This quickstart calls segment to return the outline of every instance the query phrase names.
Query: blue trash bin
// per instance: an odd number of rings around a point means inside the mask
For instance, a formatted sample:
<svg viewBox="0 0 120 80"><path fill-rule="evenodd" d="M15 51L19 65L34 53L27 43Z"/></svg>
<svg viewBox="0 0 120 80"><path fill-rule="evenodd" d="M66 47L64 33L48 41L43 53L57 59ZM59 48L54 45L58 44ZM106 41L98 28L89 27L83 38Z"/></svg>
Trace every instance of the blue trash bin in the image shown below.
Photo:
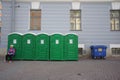
<svg viewBox="0 0 120 80"><path fill-rule="evenodd" d="M100 58L105 58L106 56L106 52L107 46L101 45L93 45L89 48L91 48L91 55L93 59L95 59L99 57Z"/></svg>

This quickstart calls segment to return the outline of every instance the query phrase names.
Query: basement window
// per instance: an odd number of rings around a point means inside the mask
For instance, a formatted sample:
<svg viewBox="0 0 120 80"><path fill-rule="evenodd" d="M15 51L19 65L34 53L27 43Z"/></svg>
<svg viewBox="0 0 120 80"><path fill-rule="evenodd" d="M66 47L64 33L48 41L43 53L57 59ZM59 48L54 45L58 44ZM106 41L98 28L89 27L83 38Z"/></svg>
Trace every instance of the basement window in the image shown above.
<svg viewBox="0 0 120 80"><path fill-rule="evenodd" d="M41 9L36 9L38 10L34 9L31 9L30 12L30 30L41 30Z"/></svg>
<svg viewBox="0 0 120 80"><path fill-rule="evenodd" d="M78 54L81 55L83 54L83 48L78 48Z"/></svg>
<svg viewBox="0 0 120 80"><path fill-rule="evenodd" d="M83 55L85 53L83 52L85 49L85 45L83 44L78 44L78 53L79 55Z"/></svg>
<svg viewBox="0 0 120 80"><path fill-rule="evenodd" d="M112 48L112 55L120 55L120 48Z"/></svg>

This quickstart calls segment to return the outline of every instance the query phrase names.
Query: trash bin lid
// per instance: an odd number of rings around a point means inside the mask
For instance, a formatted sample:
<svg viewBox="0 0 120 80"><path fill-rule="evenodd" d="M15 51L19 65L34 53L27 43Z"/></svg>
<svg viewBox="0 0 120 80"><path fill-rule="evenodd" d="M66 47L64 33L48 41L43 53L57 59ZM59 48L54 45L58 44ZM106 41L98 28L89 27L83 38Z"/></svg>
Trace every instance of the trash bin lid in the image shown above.
<svg viewBox="0 0 120 80"><path fill-rule="evenodd" d="M89 48L107 48L107 46L103 45L93 45Z"/></svg>

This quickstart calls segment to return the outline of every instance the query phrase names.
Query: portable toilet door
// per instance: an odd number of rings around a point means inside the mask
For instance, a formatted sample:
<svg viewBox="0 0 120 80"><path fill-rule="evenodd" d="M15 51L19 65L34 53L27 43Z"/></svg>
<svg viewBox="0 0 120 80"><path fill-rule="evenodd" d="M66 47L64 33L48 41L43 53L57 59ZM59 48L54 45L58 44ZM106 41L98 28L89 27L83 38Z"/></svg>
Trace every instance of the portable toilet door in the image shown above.
<svg viewBox="0 0 120 80"><path fill-rule="evenodd" d="M49 36L46 34L38 34L36 38L36 55L35 59L38 60L49 60Z"/></svg>
<svg viewBox="0 0 120 80"><path fill-rule="evenodd" d="M34 34L28 33L23 35L22 43L22 47L23 59L26 60L34 60L35 58L35 42L36 36Z"/></svg>
<svg viewBox="0 0 120 80"><path fill-rule="evenodd" d="M22 42L21 44L22 40L22 35L18 33L12 33L8 35L8 47L7 51L10 47L10 45L13 45L15 49L15 57L14 55L13 60L18 60L22 59L22 52L21 54Z"/></svg>
<svg viewBox="0 0 120 80"><path fill-rule="evenodd" d="M78 60L78 36L74 34L67 34L65 37L65 51L64 56L65 60Z"/></svg>
<svg viewBox="0 0 120 80"><path fill-rule="evenodd" d="M64 60L63 54L64 40L64 36L60 34L54 34L50 36L50 60Z"/></svg>

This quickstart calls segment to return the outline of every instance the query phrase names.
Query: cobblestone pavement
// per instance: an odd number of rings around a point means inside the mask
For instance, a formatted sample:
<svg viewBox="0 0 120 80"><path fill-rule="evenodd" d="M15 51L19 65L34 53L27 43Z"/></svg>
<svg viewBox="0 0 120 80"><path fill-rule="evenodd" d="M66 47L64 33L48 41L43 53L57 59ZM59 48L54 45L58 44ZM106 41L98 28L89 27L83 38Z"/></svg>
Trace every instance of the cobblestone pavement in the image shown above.
<svg viewBox="0 0 120 80"><path fill-rule="evenodd" d="M112 58L113 59L109 58L105 60L99 60L101 59L96 60L88 59L81 59L78 61L15 61L11 63L7 63L3 62L3 60L1 57L0 62L0 80L120 80L120 58L116 59Z"/></svg>

